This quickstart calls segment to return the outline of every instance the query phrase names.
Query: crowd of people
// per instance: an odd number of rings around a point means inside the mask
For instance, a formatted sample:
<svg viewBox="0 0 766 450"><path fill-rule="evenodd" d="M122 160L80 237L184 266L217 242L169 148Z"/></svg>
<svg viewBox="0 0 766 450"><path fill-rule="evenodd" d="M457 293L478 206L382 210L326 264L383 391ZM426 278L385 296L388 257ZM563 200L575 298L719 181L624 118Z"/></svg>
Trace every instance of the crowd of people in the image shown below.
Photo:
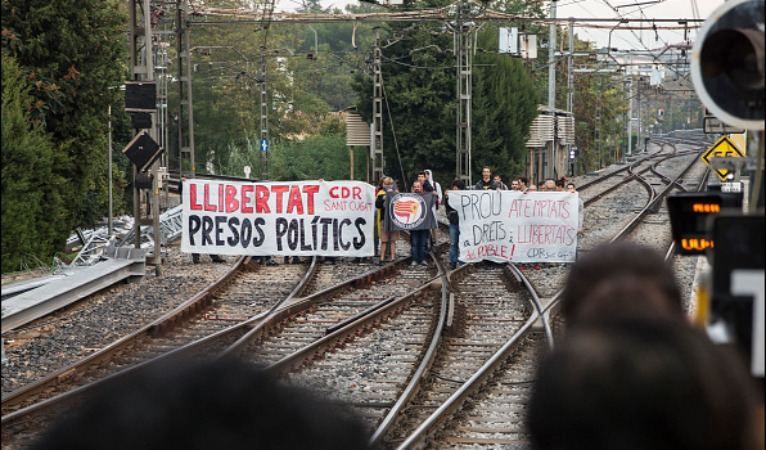
<svg viewBox="0 0 766 450"><path fill-rule="evenodd" d="M454 179L448 190L443 190L441 184L435 181L431 170L427 169L417 173L416 178L410 187L410 192L416 194L429 194L426 199L429 203L431 228L427 230L413 230L409 232L411 248L411 266L428 267L427 253L434 243L434 230L438 225L437 218L439 209L443 204L449 225L450 247L449 256L450 266L453 270L462 264L459 260L459 222L457 211L449 206L447 199L451 190L463 190L467 188L464 181L460 179ZM383 176L376 186L374 241L374 260L381 264L397 260L396 243L401 237L401 232L390 222L389 209L390 193L399 193L396 182L391 176ZM476 190L509 190L527 193L542 192L576 192L576 185L564 177L557 180L552 178L542 180L537 184L530 184L527 176L515 176L510 181L510 186L506 184L502 175L494 174L489 166L484 166L481 171L481 178L470 188ZM254 264L277 265L277 261L271 256L258 256L253 258ZM284 256L283 264L296 264L302 261L298 256ZM582 200L580 200L579 228L582 228L584 210ZM332 264L336 262L336 257L321 257L320 261ZM212 262L226 262L220 255L210 255ZM192 262L197 265L200 261L200 254L192 254ZM179 185L179 194L182 190L183 181L187 178L183 177ZM361 263L369 258L356 258Z"/></svg>

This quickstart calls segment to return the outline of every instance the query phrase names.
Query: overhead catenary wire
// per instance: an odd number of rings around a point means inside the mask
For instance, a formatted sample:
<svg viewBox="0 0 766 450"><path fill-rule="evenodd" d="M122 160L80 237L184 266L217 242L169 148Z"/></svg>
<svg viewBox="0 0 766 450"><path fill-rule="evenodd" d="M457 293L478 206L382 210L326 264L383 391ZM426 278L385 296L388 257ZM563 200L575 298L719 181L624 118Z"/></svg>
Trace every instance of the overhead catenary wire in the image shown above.
<svg viewBox="0 0 766 450"><path fill-rule="evenodd" d="M400 169L405 186L405 187L409 186L406 173L404 170L402 161L398 145L398 142L390 108L384 82L381 76L381 87L384 100L386 105L387 115L389 119L389 123L393 137L394 145Z"/></svg>

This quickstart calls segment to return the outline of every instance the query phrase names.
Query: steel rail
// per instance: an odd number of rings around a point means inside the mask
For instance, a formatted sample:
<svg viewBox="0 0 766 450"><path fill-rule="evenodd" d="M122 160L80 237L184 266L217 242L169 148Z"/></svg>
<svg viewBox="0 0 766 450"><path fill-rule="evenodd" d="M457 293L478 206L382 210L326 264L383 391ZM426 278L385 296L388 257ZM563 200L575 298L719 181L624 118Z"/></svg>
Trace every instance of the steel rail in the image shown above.
<svg viewBox="0 0 766 450"><path fill-rule="evenodd" d="M425 378L434 362L444 329L449 314L450 280L455 271L447 273L438 258L433 258L439 266L442 281L440 314L432 337L428 347L419 364L402 393L378 426L369 440L369 446L373 448L378 445L395 422L398 415L404 407L417 392L421 382Z"/></svg>
<svg viewBox="0 0 766 450"><path fill-rule="evenodd" d="M527 334L539 317L552 313L559 303L564 289L559 289L540 312L536 308L525 324L496 352L488 359L486 363L465 382L434 412L411 433L397 449L402 450L411 448L429 436L436 429L436 425L446 419L447 415L456 411L469 396L473 394L490 375L506 360L517 342ZM653 205L671 190L674 184L669 184L666 188L652 197L638 214L609 241L612 242L632 231L643 216L647 214ZM676 178L680 178L698 161L695 157L682 171ZM647 182L651 189L651 185Z"/></svg>
<svg viewBox="0 0 766 450"><path fill-rule="evenodd" d="M11 393L8 398L3 400L3 408L13 407L14 402L22 402L30 397L59 384L85 368L107 360L124 349L142 336L157 336L169 331L181 321L199 313L212 302L211 296L224 287L244 267L250 263L250 257L241 257L235 266L213 283L176 308L131 335L122 338L99 351L45 378ZM64 402L73 400L82 394L106 382L126 375L144 367L172 358L178 357L198 350L217 339L241 332L286 302L290 301L304 290L316 272L316 258L315 256L301 279L287 296L273 305L267 310L243 321L143 361L127 366L96 380L19 409L3 416L0 420L1 424L11 424L28 415Z"/></svg>
<svg viewBox="0 0 766 450"><path fill-rule="evenodd" d="M504 362L509 352L520 338L524 336L542 316L534 303L541 304L536 291L531 290L529 299L534 308L526 322L467 380L443 403L396 448L401 450L410 448L422 439L428 431L434 428L436 423L455 411L461 406L464 400L469 397L487 375L491 373Z"/></svg>
<svg viewBox="0 0 766 450"><path fill-rule="evenodd" d="M366 314L357 317L340 328L336 328L334 331L273 363L266 367L266 370L278 373L283 373L325 351L327 348L375 322L395 314L397 309L401 308L418 297L431 287L435 281L440 279L444 276L443 269L438 263L437 258L431 253L431 258L437 261L438 273L414 290L391 301L385 300L383 306L368 310Z"/></svg>
<svg viewBox="0 0 766 450"><path fill-rule="evenodd" d="M154 334L163 329L163 323L173 324L178 320L196 314L209 304L212 293L240 271L248 262L248 258L242 256L226 273L174 309L164 314L155 320L136 331L119 339L96 352L35 382L31 383L13 391L2 398L3 409L12 404L19 401L28 396L37 394L43 389L50 387L52 383L56 383L67 378L82 367L86 365L101 362L121 350L141 335Z"/></svg>

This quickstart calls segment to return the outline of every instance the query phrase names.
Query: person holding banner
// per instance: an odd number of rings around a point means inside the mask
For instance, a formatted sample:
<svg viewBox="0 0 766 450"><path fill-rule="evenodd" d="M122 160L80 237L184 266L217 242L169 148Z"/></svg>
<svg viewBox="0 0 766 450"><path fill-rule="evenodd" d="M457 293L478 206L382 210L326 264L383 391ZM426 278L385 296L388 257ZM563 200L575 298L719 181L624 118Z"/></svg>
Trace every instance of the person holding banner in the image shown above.
<svg viewBox="0 0 766 450"><path fill-rule="evenodd" d="M498 190L508 190L508 187L504 183L502 180L502 176L500 175L495 175L493 180L494 180L495 185Z"/></svg>
<svg viewBox="0 0 766 450"><path fill-rule="evenodd" d="M450 190L447 191L445 195L445 207L447 211L447 215L449 222L450 250L449 255L450 266L454 271L460 263L458 260L459 252L459 239L460 235L459 228L459 216L457 210L449 205L449 195L450 191L465 189L465 184L463 180L459 179L455 179L452 183Z"/></svg>
<svg viewBox="0 0 766 450"><path fill-rule="evenodd" d="M437 216L438 208L441 204L443 200L443 193L442 188L440 184L434 180L432 172L429 168L424 171L426 175L426 181L433 187L433 191L436 197L432 209L434 218L438 217ZM433 248L434 242L434 235L431 230L427 249ZM432 230L437 228L438 224L435 219Z"/></svg>
<svg viewBox="0 0 766 450"><path fill-rule="evenodd" d="M179 195L181 198L181 202L183 199L183 185L187 178L183 175L179 181L178 186ZM217 263L222 263L227 262L221 256L214 254L210 254L212 262ZM193 264L199 264L200 260L200 253L192 253L192 258Z"/></svg>
<svg viewBox="0 0 766 450"><path fill-rule="evenodd" d="M395 188L393 179L388 176L383 178L381 185L382 189L378 191L375 204L381 221L380 232L380 263L385 262L387 253L390 253L390 261L395 261L396 257L396 242L399 238L399 231L393 228L392 220L390 220L389 205L389 199L391 195L398 192Z"/></svg>
<svg viewBox="0 0 766 450"><path fill-rule="evenodd" d="M578 212L579 212L578 223L578 234L581 232L583 224L584 216L584 203L581 197L580 198L578 194L579 207ZM572 182L568 182L566 186L567 188L567 192L572 193L577 193L575 184Z"/></svg>
<svg viewBox="0 0 766 450"><path fill-rule="evenodd" d="M492 177L491 170L489 166L484 166L482 169L482 177L473 187L473 189L478 190L493 190L498 189Z"/></svg>
<svg viewBox="0 0 766 450"><path fill-rule="evenodd" d="M426 260L426 247L430 234L430 230L435 222L433 215L433 211L434 197L432 193L426 196L422 185L418 180L412 184L412 190L413 194L420 194L426 201L425 214L426 218L425 222L431 221L427 226L422 229L410 229L411 243L411 255L412 259L411 266L428 266Z"/></svg>

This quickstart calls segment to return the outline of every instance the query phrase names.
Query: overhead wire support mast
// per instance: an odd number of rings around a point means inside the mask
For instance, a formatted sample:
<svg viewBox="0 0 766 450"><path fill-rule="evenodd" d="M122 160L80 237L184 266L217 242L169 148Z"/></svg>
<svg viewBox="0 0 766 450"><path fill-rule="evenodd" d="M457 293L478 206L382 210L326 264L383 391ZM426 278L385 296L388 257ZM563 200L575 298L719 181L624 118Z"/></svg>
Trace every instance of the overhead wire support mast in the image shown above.
<svg viewBox="0 0 766 450"><path fill-rule="evenodd" d="M556 63L555 54L557 38L556 33L557 24L552 20L556 20L556 0L550 1L550 16L551 22L549 26L549 40L548 49L549 53L548 64L548 107L551 117L550 123L552 128L551 134L552 138L549 144L549 149L546 156L546 162L544 174L545 178L554 178L557 176L556 171L556 136L557 132L555 107L556 103Z"/></svg>
<svg viewBox="0 0 766 450"><path fill-rule="evenodd" d="M179 104L176 118L179 166L179 175L183 176L187 172L193 177L196 173L192 89L191 35L191 29L188 24L185 9L185 0L176 0L176 47L178 58L178 76ZM188 168L184 170L184 161L188 161Z"/></svg>
<svg viewBox="0 0 766 450"><path fill-rule="evenodd" d="M371 152L372 168L372 182L376 183L381 179L384 174L383 132L383 113L382 115L383 104L382 56L380 36L380 31L376 27L373 54L372 68L373 78L373 91L371 137ZM406 175L402 173L403 178Z"/></svg>
<svg viewBox="0 0 766 450"><path fill-rule="evenodd" d="M271 25L273 12L275 4L275 0L265 0L263 13L264 23L264 33L259 62L260 88L260 143L261 179L269 179L269 154L270 150L269 135L268 111L269 107L267 86L267 62L266 57L269 29Z"/></svg>
<svg viewBox="0 0 766 450"><path fill-rule="evenodd" d="M468 11L469 5L466 0L461 0L457 6L454 33L455 54L457 59L456 70L456 96L457 100L456 123L456 176L468 185L472 185L471 172L472 130L471 131L472 87L473 23L467 22L465 16Z"/></svg>

